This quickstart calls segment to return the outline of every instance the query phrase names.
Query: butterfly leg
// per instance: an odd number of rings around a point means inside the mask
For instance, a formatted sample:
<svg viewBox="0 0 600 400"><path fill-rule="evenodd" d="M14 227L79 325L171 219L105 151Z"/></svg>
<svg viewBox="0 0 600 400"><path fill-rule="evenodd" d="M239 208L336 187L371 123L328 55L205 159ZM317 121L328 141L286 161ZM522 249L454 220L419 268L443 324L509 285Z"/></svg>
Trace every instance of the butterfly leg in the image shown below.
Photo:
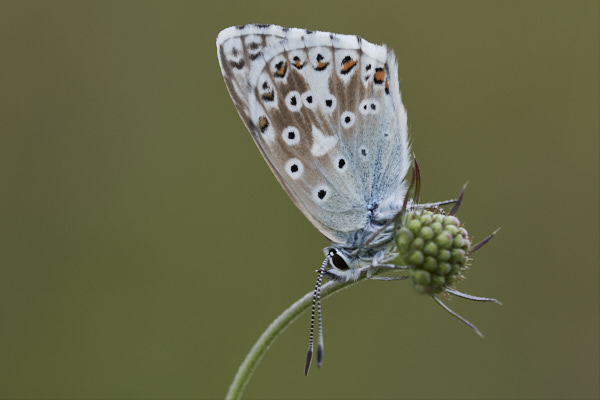
<svg viewBox="0 0 600 400"><path fill-rule="evenodd" d="M367 278L373 280L389 281L398 280L403 280L408 278L408 276L389 277L385 277L373 276L374 272L379 268L399 270L405 270L410 269L410 267L404 266L399 266L394 264L390 264L380 263L380 262L383 257L383 252L381 251L374 256L372 263L372 265L367 271Z"/></svg>
<svg viewBox="0 0 600 400"><path fill-rule="evenodd" d="M389 277L384 277L374 276L370 276L372 277L368 277L368 279L373 280L384 281L388 281L403 280L408 279L408 276Z"/></svg>
<svg viewBox="0 0 600 400"><path fill-rule="evenodd" d="M412 269L411 267L407 266L401 266L394 264L380 263L383 258L384 251L380 251L373 256L372 267L377 268L381 268L396 269L403 270Z"/></svg>

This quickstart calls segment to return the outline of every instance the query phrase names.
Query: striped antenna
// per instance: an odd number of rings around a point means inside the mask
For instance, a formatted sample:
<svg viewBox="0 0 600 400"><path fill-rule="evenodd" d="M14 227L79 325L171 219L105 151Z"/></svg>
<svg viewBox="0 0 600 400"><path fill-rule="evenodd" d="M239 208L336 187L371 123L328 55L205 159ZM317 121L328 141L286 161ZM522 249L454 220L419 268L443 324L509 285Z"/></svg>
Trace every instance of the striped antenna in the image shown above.
<svg viewBox="0 0 600 400"><path fill-rule="evenodd" d="M305 376L308 375L312 359L313 352L315 309L316 306L318 310L318 324L319 332L317 350L317 366L320 367L322 362L323 349L324 345L322 327L321 304L320 299L322 280L325 268L328 264L331 256L328 254L322 264L318 271L318 275L313 294L313 298L311 314L311 321L309 339L309 343L305 367L304 372Z"/></svg>

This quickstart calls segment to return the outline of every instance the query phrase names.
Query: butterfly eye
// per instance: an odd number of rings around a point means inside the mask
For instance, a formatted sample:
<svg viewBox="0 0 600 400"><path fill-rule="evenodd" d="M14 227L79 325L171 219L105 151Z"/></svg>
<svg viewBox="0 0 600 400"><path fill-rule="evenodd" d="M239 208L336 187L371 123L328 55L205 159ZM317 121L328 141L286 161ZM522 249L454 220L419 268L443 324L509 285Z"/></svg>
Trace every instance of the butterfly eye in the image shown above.
<svg viewBox="0 0 600 400"><path fill-rule="evenodd" d="M335 268L341 270L348 270L349 266L348 265L344 259L335 249L331 249L329 252L330 261L330 265Z"/></svg>

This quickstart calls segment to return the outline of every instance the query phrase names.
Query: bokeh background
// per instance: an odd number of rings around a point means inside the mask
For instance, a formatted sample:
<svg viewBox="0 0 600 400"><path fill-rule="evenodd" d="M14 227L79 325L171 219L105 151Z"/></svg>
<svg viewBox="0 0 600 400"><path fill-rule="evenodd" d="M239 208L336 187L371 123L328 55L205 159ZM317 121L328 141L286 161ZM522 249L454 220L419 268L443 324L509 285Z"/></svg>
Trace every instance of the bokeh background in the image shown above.
<svg viewBox="0 0 600 400"><path fill-rule="evenodd" d="M310 317L306 314L285 331L263 359L246 390L245 398L599 398L599 3L595 1L409 1L405 2L323 1L284 2L4 1L0 10L0 398L222 398L236 370L257 337L281 311L312 288L326 241L303 217L276 182L237 115L221 77L214 44L218 32L228 26L256 22L359 35L374 43L387 43L398 55L403 98L408 110L413 147L423 174L422 201L453 198L467 180L471 181L459 216L476 240L501 227L492 243L477 254L461 291L502 299L504 306L453 300L450 306L478 325L487 337L483 340L405 283L365 282L330 298L324 304L326 352L323 368L302 376Z"/></svg>

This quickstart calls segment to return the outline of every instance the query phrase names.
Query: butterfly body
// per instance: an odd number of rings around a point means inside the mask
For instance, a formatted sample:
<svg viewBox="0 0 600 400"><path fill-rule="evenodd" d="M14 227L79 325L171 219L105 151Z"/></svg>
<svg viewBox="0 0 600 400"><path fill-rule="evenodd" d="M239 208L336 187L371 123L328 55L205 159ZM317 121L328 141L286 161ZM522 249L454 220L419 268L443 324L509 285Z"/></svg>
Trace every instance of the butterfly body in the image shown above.
<svg viewBox="0 0 600 400"><path fill-rule="evenodd" d="M368 266L377 252L391 252L392 233L390 229L379 232L402 207L407 188L404 180L410 164L406 114L399 93L396 58L386 47L372 44L356 36L256 24L227 28L218 35L217 43L219 62L228 89L237 110L274 175L296 205L318 230L330 240L332 245L324 250L332 260L327 276L338 280L356 279L361 268Z"/></svg>

